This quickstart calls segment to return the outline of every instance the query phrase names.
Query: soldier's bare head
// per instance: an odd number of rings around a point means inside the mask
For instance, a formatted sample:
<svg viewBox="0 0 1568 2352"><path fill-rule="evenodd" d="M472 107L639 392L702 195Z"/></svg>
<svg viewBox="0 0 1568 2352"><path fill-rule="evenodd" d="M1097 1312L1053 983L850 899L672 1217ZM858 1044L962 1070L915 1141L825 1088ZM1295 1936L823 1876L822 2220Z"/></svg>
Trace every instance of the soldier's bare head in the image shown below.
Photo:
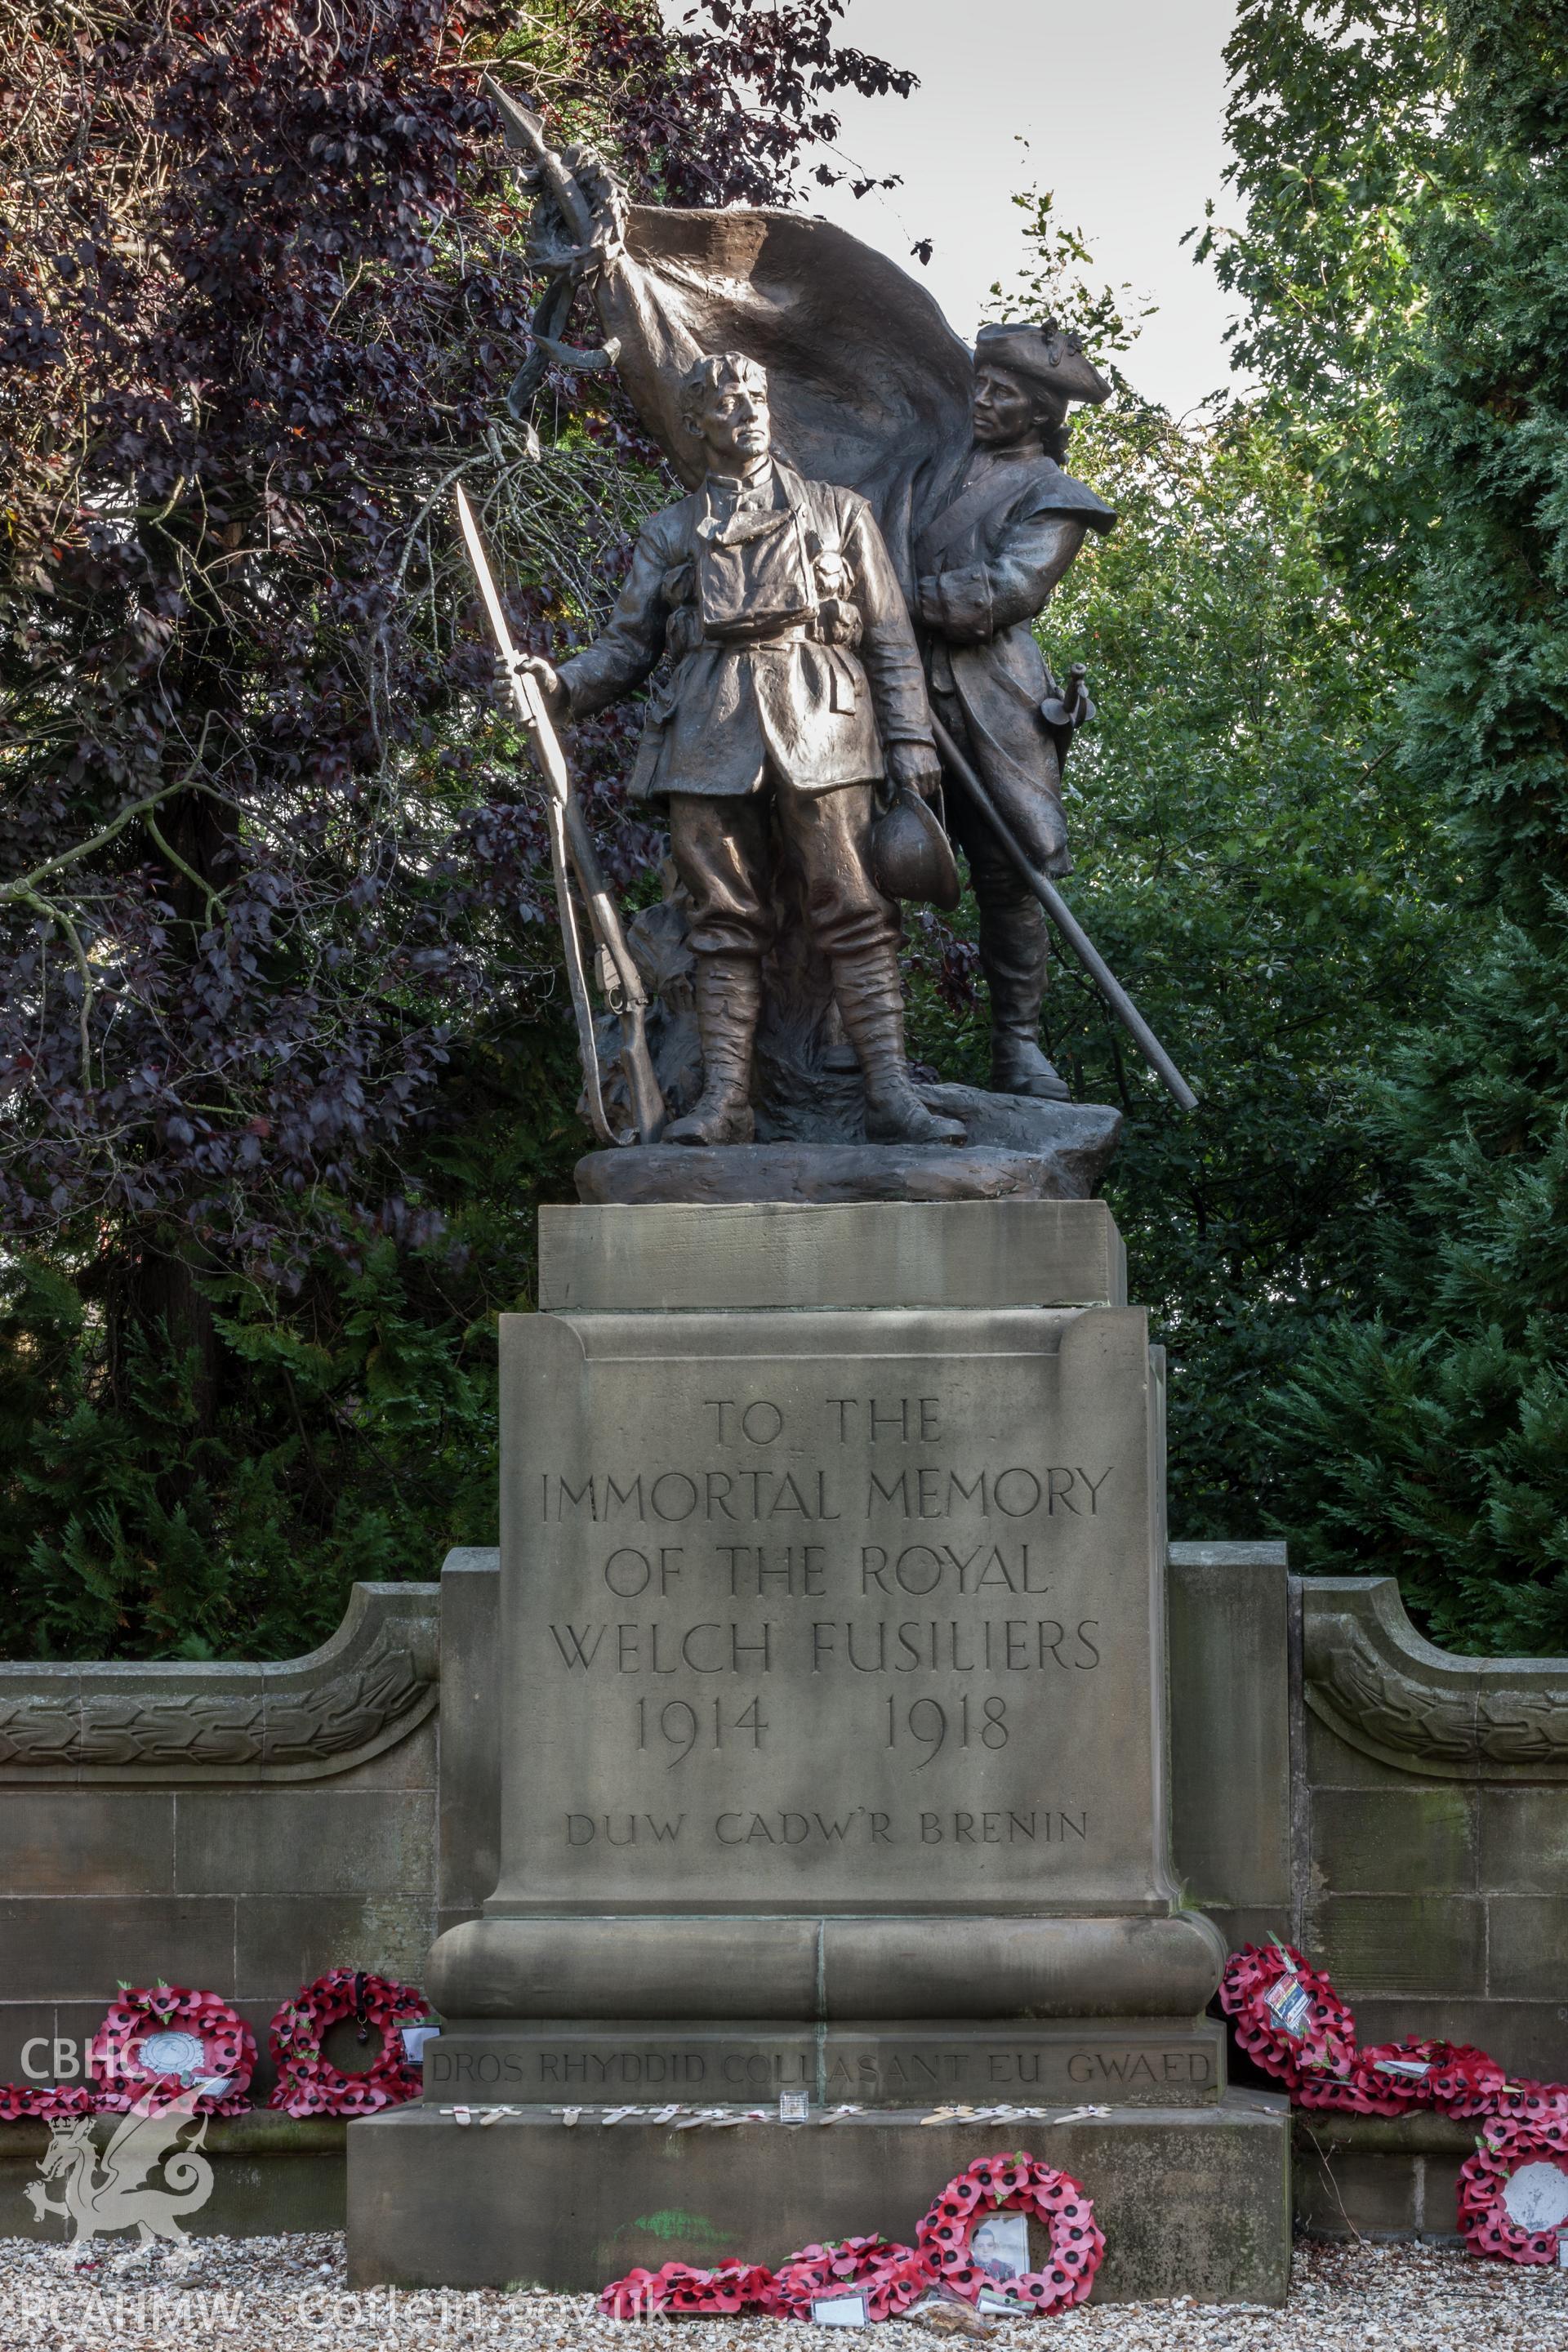
<svg viewBox="0 0 1568 2352"><path fill-rule="evenodd" d="M771 446L771 423L766 374L760 365L741 354L724 353L705 356L689 370L680 385L679 410L687 429L703 445L710 471L723 476L743 476L758 469L765 462Z"/></svg>

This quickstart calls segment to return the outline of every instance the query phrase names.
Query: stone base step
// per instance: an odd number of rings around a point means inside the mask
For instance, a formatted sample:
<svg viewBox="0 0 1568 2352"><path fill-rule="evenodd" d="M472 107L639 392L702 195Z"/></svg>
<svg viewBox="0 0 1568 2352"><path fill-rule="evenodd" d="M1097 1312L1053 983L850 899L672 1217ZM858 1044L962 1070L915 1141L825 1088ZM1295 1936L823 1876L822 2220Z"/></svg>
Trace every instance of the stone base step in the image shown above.
<svg viewBox="0 0 1568 2352"><path fill-rule="evenodd" d="M1283 2097L1237 2091L1210 2108L1120 2108L1063 2123L921 2124L913 2113L880 2110L829 2126L758 2123L681 2131L637 2119L609 2129L587 2118L569 2128L547 2107L524 2107L464 2126L435 2106L411 2105L349 2126L349 2251L351 2284L464 2288L528 2282L563 2292L595 2290L634 2267L678 2260L708 2266L729 2256L774 2264L805 2243L868 2231L905 2242L945 2181L981 2156L1022 2148L1071 2174L1092 2198L1108 2248L1093 2293L1101 2303L1192 2296L1201 2301L1281 2305L1290 2274L1289 2111Z"/></svg>

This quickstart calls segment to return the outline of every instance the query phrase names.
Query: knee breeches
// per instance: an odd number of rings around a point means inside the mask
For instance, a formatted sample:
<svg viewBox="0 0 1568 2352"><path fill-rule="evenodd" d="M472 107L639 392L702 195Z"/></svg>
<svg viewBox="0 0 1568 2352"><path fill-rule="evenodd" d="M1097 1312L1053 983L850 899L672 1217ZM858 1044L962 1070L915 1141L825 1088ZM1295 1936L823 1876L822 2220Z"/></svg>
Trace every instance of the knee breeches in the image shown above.
<svg viewBox="0 0 1568 2352"><path fill-rule="evenodd" d="M793 867L802 888L807 926L815 945L828 957L851 954L898 940L899 909L876 886L869 859L875 794L868 782L803 793L781 774L758 793L739 797L671 793L668 809L673 860L693 903L689 942L697 954L738 954L761 959L772 942L777 922L776 901L786 882L783 867Z"/></svg>

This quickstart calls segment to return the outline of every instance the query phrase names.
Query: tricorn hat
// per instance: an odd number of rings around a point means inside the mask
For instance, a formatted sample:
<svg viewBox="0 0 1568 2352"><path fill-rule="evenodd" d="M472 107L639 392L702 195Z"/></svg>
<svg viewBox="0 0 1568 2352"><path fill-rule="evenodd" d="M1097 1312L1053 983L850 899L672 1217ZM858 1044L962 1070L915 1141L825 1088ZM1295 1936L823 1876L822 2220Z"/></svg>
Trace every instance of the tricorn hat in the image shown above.
<svg viewBox="0 0 1568 2352"><path fill-rule="evenodd" d="M976 334L975 363L991 362L1019 379L1032 392L1047 399L1064 415L1069 402L1101 403L1110 397L1111 389L1084 353L1079 337L1058 328L1052 320L1037 324L1021 321L983 326Z"/></svg>

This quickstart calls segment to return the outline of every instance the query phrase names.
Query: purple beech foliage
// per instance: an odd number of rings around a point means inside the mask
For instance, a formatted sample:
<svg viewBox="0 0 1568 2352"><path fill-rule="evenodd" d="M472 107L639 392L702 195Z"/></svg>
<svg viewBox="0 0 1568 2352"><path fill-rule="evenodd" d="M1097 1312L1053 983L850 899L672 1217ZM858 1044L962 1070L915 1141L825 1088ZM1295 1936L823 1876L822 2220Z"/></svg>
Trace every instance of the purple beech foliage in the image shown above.
<svg viewBox="0 0 1568 2352"><path fill-rule="evenodd" d="M313 1249L430 1231L399 1157L440 1112L443 1071L486 1023L550 1018L561 994L543 829L521 746L493 696L493 666L450 525L451 484L463 478L494 536L520 642L561 652L592 625L611 594L642 513L668 495L656 456L605 378L553 372L525 434L504 409L539 289L526 255L527 195L506 165L481 70L542 108L557 135L593 137L641 196L679 203L789 202L836 134L835 90L904 92L910 79L837 41L839 0L707 0L670 31L653 5L448 5L446 0L87 0L70 11L13 11L0 42L0 1223L14 1244L183 1249L289 1284ZM616 882L647 886L660 843L622 803L633 713L577 729L570 747Z"/></svg>

